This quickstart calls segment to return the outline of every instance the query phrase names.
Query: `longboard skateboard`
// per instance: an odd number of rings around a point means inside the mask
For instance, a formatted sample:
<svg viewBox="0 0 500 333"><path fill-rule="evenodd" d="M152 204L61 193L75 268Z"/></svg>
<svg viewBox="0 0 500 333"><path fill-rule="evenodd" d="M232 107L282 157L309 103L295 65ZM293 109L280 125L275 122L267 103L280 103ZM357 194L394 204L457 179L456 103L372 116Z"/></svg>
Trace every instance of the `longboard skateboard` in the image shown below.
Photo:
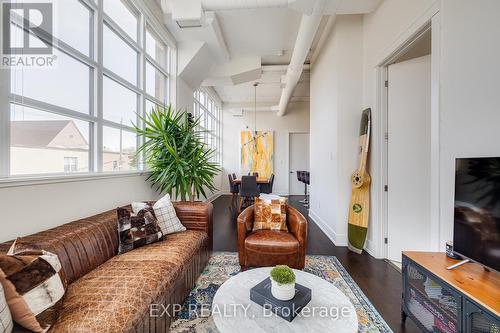
<svg viewBox="0 0 500 333"><path fill-rule="evenodd" d="M369 214L370 188L371 178L367 170L367 164L371 125L371 109L367 108L362 113L360 129L359 144L358 167L353 173L351 177L352 188L348 219L348 248L352 251L361 254L365 243L367 233Z"/></svg>

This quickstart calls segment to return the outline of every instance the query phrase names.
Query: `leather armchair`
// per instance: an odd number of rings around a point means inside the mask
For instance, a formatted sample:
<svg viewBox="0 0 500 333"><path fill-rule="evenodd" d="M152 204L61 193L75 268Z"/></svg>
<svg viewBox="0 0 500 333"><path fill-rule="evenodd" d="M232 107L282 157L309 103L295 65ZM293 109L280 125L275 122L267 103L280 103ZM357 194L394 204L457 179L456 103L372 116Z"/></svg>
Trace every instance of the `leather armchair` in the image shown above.
<svg viewBox="0 0 500 333"><path fill-rule="evenodd" d="M289 232L270 230L261 230L253 231L254 211L253 205L244 210L238 217L237 224L238 249L240 266L243 272L248 267L263 267L283 264L296 269L303 269L305 264L305 254L307 235L307 221L302 214L292 207L287 206L287 225Z"/></svg>

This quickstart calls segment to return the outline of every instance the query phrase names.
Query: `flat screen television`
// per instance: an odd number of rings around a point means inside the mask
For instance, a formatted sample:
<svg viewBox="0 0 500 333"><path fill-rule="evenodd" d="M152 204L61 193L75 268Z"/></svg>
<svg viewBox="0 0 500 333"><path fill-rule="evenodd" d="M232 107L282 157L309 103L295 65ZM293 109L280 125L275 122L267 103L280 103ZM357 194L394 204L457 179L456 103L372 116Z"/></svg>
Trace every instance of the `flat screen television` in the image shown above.
<svg viewBox="0 0 500 333"><path fill-rule="evenodd" d="M456 160L455 193L453 247L455 252L465 257L500 272L500 157L486 157L484 158L460 158Z"/></svg>

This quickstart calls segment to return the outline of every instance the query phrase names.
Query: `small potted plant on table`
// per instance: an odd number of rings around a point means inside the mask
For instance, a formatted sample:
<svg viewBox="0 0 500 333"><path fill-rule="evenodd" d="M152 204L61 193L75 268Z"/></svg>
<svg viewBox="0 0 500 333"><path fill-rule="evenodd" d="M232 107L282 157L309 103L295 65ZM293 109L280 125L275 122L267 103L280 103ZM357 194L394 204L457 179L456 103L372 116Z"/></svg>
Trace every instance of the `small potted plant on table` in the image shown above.
<svg viewBox="0 0 500 333"><path fill-rule="evenodd" d="M285 301L290 300L295 296L295 284L296 278L294 273L291 268L285 265L277 265L272 269L270 273L271 285L271 292L274 297L279 300Z"/></svg>

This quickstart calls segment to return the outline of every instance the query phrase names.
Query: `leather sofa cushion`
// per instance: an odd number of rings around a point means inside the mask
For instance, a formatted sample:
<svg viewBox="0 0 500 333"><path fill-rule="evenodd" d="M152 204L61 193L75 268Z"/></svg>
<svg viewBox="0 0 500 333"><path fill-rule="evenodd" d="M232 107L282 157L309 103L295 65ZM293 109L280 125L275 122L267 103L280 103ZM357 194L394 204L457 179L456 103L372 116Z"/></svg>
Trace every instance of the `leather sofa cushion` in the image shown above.
<svg viewBox="0 0 500 333"><path fill-rule="evenodd" d="M259 230L253 232L245 238L245 248L247 251L273 254L291 254L299 252L299 241L290 233L281 231L269 230Z"/></svg>
<svg viewBox="0 0 500 333"><path fill-rule="evenodd" d="M167 235L164 240L142 247L112 258L97 268L70 285L63 303L62 313L50 332L118 332L131 331L142 319L149 310L149 306L158 296L172 285L181 273L183 267L208 239L206 232L194 230L188 230L183 232Z"/></svg>

